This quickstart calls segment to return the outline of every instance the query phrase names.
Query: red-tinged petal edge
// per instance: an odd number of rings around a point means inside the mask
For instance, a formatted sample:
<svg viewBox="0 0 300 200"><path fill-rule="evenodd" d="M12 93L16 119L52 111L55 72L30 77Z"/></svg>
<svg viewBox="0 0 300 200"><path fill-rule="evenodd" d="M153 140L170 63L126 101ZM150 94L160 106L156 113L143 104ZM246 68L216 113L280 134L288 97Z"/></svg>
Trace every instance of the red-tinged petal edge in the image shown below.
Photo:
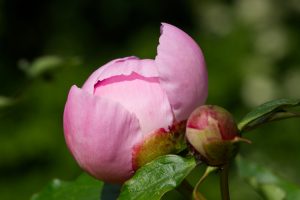
<svg viewBox="0 0 300 200"><path fill-rule="evenodd" d="M94 72L93 73L84 84L82 88L84 90L90 92L88 93L93 93L94 86L98 81L102 81L109 78L122 75L127 76L133 73L139 74L140 75L144 77L158 77L158 74L156 66L154 61L150 59L140 59L136 57L131 56L131 57L122 58L111 61L98 69Z"/></svg>
<svg viewBox="0 0 300 200"><path fill-rule="evenodd" d="M178 123L174 123L167 132L165 129L159 129L154 132L143 139L141 142L134 146L133 155L132 157L133 169L136 170L149 162L160 156L168 154L175 154L181 151L186 148L185 136L186 120Z"/></svg>

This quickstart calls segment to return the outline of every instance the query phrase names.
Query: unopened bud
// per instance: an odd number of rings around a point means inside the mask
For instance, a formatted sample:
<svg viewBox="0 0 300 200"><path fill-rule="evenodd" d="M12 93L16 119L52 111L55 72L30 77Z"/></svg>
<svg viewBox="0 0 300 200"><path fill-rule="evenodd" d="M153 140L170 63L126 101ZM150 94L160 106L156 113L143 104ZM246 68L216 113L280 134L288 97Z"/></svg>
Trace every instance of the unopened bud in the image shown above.
<svg viewBox="0 0 300 200"><path fill-rule="evenodd" d="M202 160L206 162L208 165L215 166L221 166L226 164L230 159L236 155L238 147L238 142L243 141L250 142L245 139L241 138L236 124L231 114L226 110L218 106L212 105L205 105L199 107L193 111L189 118L187 122L186 132L186 136L188 141L192 146L200 155Z"/></svg>

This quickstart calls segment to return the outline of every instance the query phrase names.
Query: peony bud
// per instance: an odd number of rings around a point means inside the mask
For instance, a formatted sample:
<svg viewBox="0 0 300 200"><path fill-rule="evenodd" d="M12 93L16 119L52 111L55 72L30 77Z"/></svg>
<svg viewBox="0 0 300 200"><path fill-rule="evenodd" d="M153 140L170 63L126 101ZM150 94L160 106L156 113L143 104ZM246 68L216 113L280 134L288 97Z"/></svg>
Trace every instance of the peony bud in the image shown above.
<svg viewBox="0 0 300 200"><path fill-rule="evenodd" d="M207 95L207 75L203 55L197 44L185 33L179 29L169 24L162 24L156 59L140 59L136 57L130 57L113 60L96 70L88 79L81 89L74 85L69 93L64 112L64 130L66 142L72 154L80 166L90 174L99 179L109 182L121 183L127 180L134 174L135 170L156 157L168 153L175 152L181 148L182 137L178 133L184 134L185 126L182 130L182 124L193 110L205 102Z"/></svg>
<svg viewBox="0 0 300 200"><path fill-rule="evenodd" d="M236 124L231 114L226 110L218 106L210 105L199 106L196 110L194 110L187 121L186 134L187 139L192 146L200 155L202 160L206 162L208 165L215 166L221 166L226 164L230 159L236 155L238 145L238 141L246 141L240 138L240 135Z"/></svg>

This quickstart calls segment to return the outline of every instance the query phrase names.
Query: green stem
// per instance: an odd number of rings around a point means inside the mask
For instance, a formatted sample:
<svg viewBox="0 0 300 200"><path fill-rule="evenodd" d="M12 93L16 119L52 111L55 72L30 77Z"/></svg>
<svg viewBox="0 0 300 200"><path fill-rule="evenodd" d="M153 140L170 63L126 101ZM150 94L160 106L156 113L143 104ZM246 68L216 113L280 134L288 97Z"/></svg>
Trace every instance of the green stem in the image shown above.
<svg viewBox="0 0 300 200"><path fill-rule="evenodd" d="M198 192L200 184L202 183L211 172L216 170L218 168L214 167L208 166L206 169L205 173L203 175L197 183L194 188L193 192L193 196L194 200L206 200L204 196L199 192Z"/></svg>
<svg viewBox="0 0 300 200"><path fill-rule="evenodd" d="M186 180L184 180L179 186L176 190L180 193L187 199L193 199L193 191L194 187ZM206 200L200 192L197 192L199 197L200 197L200 200Z"/></svg>
<svg viewBox="0 0 300 200"><path fill-rule="evenodd" d="M220 185L222 200L230 200L229 187L228 182L229 166L227 163L226 165L221 168L220 175Z"/></svg>

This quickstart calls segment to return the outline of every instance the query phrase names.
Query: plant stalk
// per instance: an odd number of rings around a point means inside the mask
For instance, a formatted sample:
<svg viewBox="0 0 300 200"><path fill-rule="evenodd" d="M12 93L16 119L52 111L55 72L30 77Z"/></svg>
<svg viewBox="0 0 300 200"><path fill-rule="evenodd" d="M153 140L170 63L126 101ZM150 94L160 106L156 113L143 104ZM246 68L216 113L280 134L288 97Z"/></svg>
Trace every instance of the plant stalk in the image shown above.
<svg viewBox="0 0 300 200"><path fill-rule="evenodd" d="M187 199L193 199L193 191L194 187L186 180L183 180L183 181L176 190L180 193ZM200 197L199 200L206 200L203 196L203 195L198 192L198 196Z"/></svg>
<svg viewBox="0 0 300 200"><path fill-rule="evenodd" d="M229 168L229 164L228 164L224 165L224 166L219 169L221 169L220 174L220 184L221 194L222 200L230 200L229 187L228 180Z"/></svg>
<svg viewBox="0 0 300 200"><path fill-rule="evenodd" d="M194 188L193 193L193 199L196 200L206 200L206 198L198 191L199 189L200 184L206 179L209 174L217 169L218 168L214 167L208 166L206 169L205 173L203 175L197 183Z"/></svg>

